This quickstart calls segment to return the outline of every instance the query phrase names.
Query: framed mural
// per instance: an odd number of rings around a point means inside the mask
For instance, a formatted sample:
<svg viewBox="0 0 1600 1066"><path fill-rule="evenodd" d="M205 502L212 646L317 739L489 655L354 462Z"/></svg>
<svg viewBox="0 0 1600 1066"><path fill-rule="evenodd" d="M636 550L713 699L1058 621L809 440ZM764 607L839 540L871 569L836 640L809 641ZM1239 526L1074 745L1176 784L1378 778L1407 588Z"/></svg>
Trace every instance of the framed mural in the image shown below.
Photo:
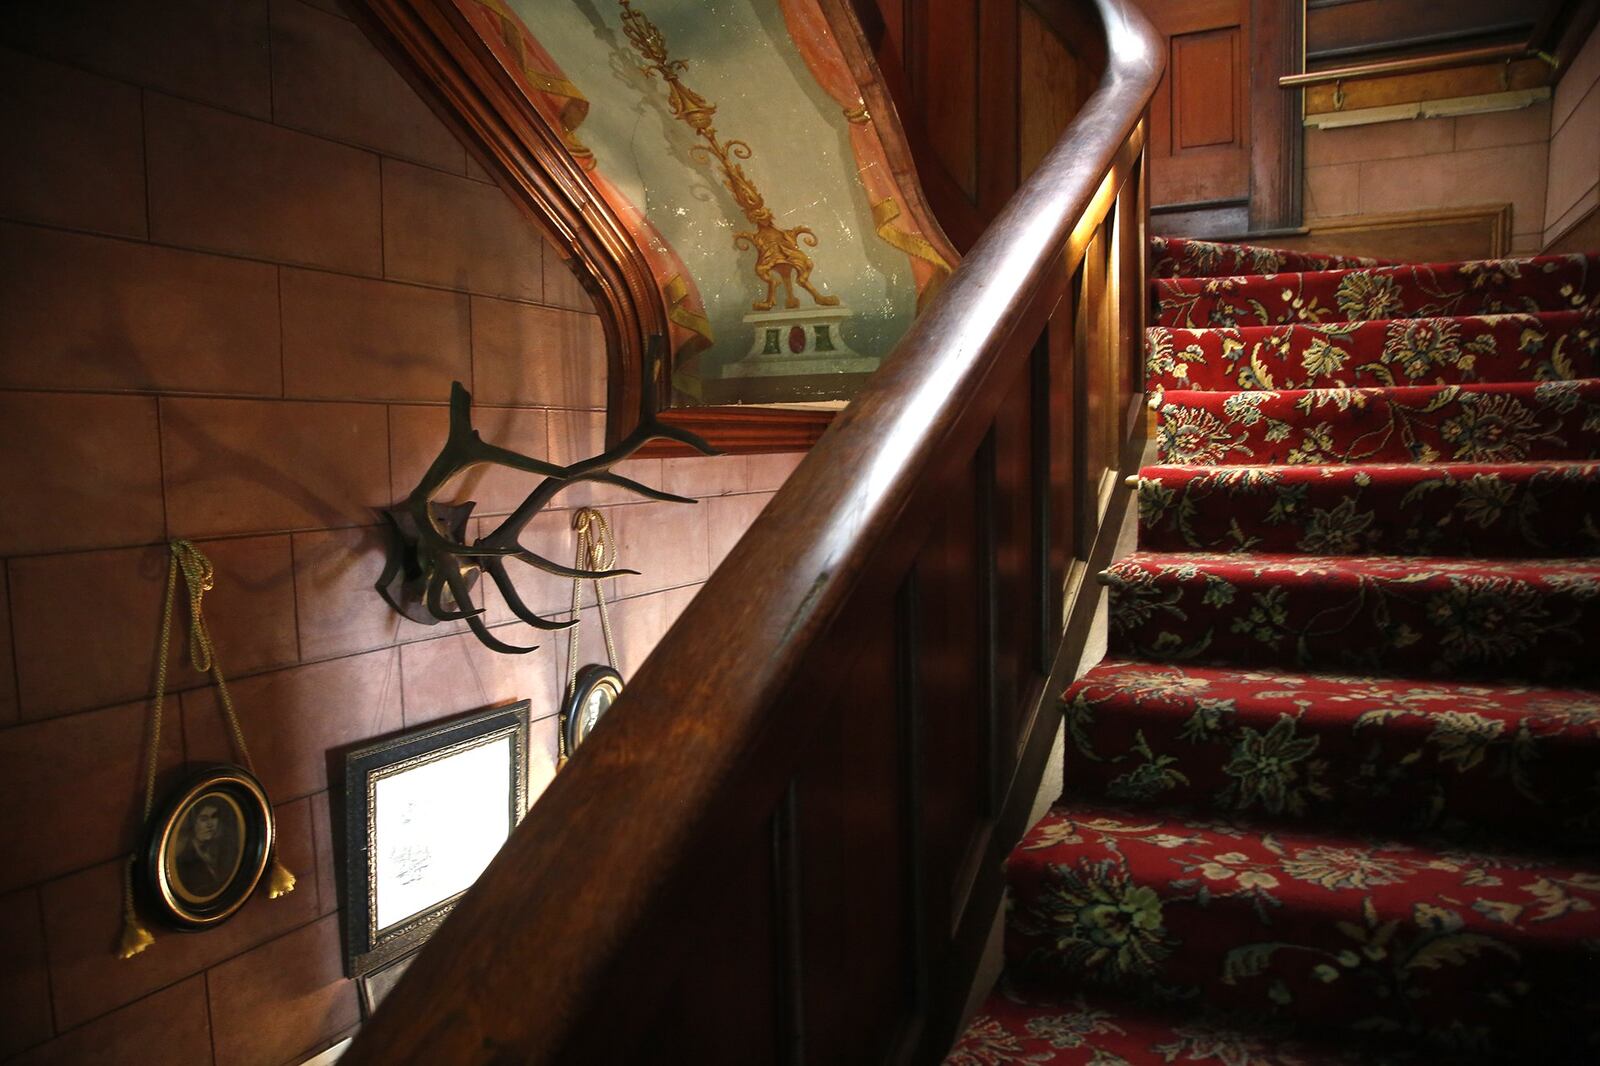
<svg viewBox="0 0 1600 1066"><path fill-rule="evenodd" d="M408 61L410 73L548 228L602 308L612 346L611 437L625 435L646 374L661 404L698 430L691 412L741 405L840 406L879 364L949 274L958 257L925 204L897 116L846 0L360 0L378 37ZM665 362L654 366L644 356L650 335L667 337Z"/></svg>

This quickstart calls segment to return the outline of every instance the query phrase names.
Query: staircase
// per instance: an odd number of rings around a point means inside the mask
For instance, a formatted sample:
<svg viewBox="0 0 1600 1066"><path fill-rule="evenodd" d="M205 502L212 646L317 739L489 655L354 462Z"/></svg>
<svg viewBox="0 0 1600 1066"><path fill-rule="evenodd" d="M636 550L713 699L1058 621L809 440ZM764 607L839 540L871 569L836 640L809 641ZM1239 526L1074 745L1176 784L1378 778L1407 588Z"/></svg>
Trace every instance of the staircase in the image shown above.
<svg viewBox="0 0 1600 1066"><path fill-rule="evenodd" d="M1009 859L1005 974L946 1062L1280 1066L1334 1063L1600 1062L1600 505L1600 257L1568 256L1415 266L1175 240L1156 240L1151 271L1159 325L1147 331L1148 390L1158 414L1158 463L1139 473L1139 551L1109 567L1110 656L1065 692L1066 792Z"/></svg>

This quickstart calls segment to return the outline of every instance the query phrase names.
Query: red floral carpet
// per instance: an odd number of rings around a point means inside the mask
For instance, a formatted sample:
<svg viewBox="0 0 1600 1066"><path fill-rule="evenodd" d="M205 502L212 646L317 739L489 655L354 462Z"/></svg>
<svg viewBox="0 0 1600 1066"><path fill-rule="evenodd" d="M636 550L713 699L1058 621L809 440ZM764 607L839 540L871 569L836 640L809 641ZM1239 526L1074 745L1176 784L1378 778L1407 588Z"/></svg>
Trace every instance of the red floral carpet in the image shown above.
<svg viewBox="0 0 1600 1066"><path fill-rule="evenodd" d="M1568 256L1415 266L1170 239L1156 242L1152 272L1158 319L1146 346L1159 461L1139 473L1139 551L1110 567L1110 656L1065 692L1066 794L1010 857L1005 975L946 1061L957 1066L1005 1064L1291 1066L1373 1063L1600 1063L1600 256Z"/></svg>

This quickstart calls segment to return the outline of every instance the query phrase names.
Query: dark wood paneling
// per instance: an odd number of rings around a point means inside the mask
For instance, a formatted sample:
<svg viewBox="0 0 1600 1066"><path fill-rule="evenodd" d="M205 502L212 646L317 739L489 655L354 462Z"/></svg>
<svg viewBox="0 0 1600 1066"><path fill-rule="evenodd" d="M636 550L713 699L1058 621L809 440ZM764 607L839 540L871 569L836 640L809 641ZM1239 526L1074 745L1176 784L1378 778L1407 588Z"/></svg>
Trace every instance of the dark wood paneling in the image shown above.
<svg viewBox="0 0 1600 1066"><path fill-rule="evenodd" d="M1250 0L1251 42L1249 113L1252 130L1249 218L1248 228L1257 232L1298 226L1302 220L1304 131L1301 112L1302 91L1278 88L1278 78L1300 70L1304 11L1301 0Z"/></svg>
<svg viewBox="0 0 1600 1066"><path fill-rule="evenodd" d="M979 141L977 123L979 83L978 78L979 0L926 0L910 8L913 47L910 84L920 108L920 115L940 165L975 205L977 201Z"/></svg>
<svg viewBox="0 0 1600 1066"><path fill-rule="evenodd" d="M1031 4L1021 4L1018 28L1020 84L1026 88L1018 97L1018 157L1021 177L1030 175L1056 142L1096 87L1100 70L1104 68L1104 55L1092 47L1102 40L1081 17L1049 19ZM1052 11L1077 13L1077 8L1051 7Z"/></svg>
<svg viewBox="0 0 1600 1066"><path fill-rule="evenodd" d="M996 218L1018 187L1019 95L1024 88L1018 79L1019 55L1019 0L980 0L980 16L977 42L979 61L978 108L980 165L978 169L978 205L985 219Z"/></svg>
<svg viewBox="0 0 1600 1066"><path fill-rule="evenodd" d="M1418 49L1437 49L1526 40L1530 31L1563 0L1526 0L1514 4L1499 0L1454 0L1446 5L1433 0L1342 0L1332 3L1310 0L1306 5L1305 45L1313 70L1319 61L1340 63Z"/></svg>
<svg viewBox="0 0 1600 1066"><path fill-rule="evenodd" d="M775 1061L782 1066L801 1066L806 1060L805 1019L805 960L803 952L803 899L800 873L802 860L799 845L799 802L797 789L792 781L771 821L772 842L771 861L775 923L774 933L776 1009L777 1013Z"/></svg>
<svg viewBox="0 0 1600 1066"><path fill-rule="evenodd" d="M994 426L997 476L995 497L996 579L998 599L998 652L995 675L995 697L999 710L998 738L1003 765L1010 765L1022 737L1025 698L1035 674L1038 611L1034 543L1033 506L1036 493L1033 481L1032 382L1029 362L1019 366Z"/></svg>
<svg viewBox="0 0 1600 1066"><path fill-rule="evenodd" d="M925 930L930 955L938 954L960 914L968 887L964 875L971 843L989 816L988 781L987 700L982 686L987 648L983 599L986 591L982 501L993 496L981 490L983 448L975 462L949 480L944 515L917 561L916 677L920 747L919 776L932 787L923 788L919 834L924 843L924 895L929 920Z"/></svg>
<svg viewBox="0 0 1600 1066"><path fill-rule="evenodd" d="M837 701L814 710L819 728L797 777L803 910L804 1001L808 1062L882 1061L893 1043L911 1000L904 967L908 944L904 916L905 841L903 832L900 732L897 716L896 612L892 598L857 607L851 622L856 650L854 660L834 663L844 678Z"/></svg>

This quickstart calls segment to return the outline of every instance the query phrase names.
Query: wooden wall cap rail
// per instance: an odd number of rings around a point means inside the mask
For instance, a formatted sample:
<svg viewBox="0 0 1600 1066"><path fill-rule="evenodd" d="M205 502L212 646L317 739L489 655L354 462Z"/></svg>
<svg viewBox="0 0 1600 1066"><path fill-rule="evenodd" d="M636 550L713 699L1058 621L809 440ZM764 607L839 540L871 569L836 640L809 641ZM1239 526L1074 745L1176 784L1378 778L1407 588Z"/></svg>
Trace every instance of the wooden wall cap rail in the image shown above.
<svg viewBox="0 0 1600 1066"><path fill-rule="evenodd" d="M1409 57L1336 67L1284 76L1279 79L1280 88L1299 88L1342 81L1377 78L1395 75L1420 73L1500 61L1512 61L1534 57L1550 59L1527 44L1515 45L1496 45L1457 50L1431 55Z"/></svg>
<svg viewBox="0 0 1600 1066"><path fill-rule="evenodd" d="M757 753L789 763L764 767L777 794L797 756L773 738L799 735L802 709L787 704L787 717L773 713L806 651L836 615L914 497L921 477L937 467L957 434L977 436L995 413L999 391L984 386L1019 368L1034 340L1018 328L1042 325L1049 308L1033 308L1039 292L1060 293L1139 155L1146 111L1164 65L1162 42L1131 0L1094 0L1109 45L1108 67L1098 89L1059 142L951 277L941 293L817 444L657 647L583 752L555 781L362 1031L344 1061L347 1066L402 1063L538 1063L554 1061L606 981L614 957L634 936L653 899L715 826L766 816L727 795L729 781L748 779Z"/></svg>

